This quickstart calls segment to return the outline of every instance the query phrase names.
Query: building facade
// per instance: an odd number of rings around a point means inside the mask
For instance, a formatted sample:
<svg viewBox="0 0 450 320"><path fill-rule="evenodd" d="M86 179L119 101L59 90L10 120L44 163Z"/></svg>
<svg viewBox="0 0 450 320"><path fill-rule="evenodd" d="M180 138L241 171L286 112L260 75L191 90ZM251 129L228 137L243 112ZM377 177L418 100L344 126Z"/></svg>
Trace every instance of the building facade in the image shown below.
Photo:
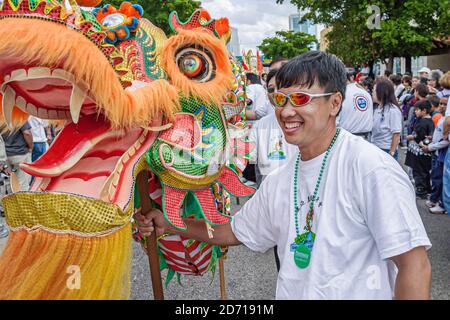
<svg viewBox="0 0 450 320"><path fill-rule="evenodd" d="M290 31L301 32L309 34L315 36L318 41L318 26L310 21L308 20L304 22L300 22L300 21L304 14L298 13L297 14L293 14L289 16L289 29ZM316 50L318 49L318 45L314 45L311 49Z"/></svg>
<svg viewBox="0 0 450 320"><path fill-rule="evenodd" d="M239 36L238 29L233 27L231 27L232 33L231 39L227 46L228 50L233 54L234 57L239 56L242 54L241 52Z"/></svg>

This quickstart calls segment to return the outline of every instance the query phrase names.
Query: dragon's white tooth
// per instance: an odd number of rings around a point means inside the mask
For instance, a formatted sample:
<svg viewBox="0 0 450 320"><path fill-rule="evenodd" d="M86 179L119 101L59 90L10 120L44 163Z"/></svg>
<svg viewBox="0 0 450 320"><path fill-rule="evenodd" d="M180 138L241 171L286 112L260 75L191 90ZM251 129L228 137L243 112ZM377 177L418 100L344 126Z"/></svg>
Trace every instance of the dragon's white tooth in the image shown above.
<svg viewBox="0 0 450 320"><path fill-rule="evenodd" d="M32 105L34 104L28 103L26 109L27 113L28 113L33 116L37 116L37 110L36 106Z"/></svg>
<svg viewBox="0 0 450 320"><path fill-rule="evenodd" d="M131 157L127 154L129 153L125 153L122 157L121 161L123 164L127 163L130 158ZM122 169L117 170L120 172L121 170Z"/></svg>
<svg viewBox="0 0 450 320"><path fill-rule="evenodd" d="M48 113L48 118L53 120L54 119L58 119L58 114L56 110L49 110Z"/></svg>
<svg viewBox="0 0 450 320"><path fill-rule="evenodd" d="M35 68L30 68L28 71L28 79L35 79L46 78L51 77L51 71L49 68L43 67L33 67Z"/></svg>
<svg viewBox="0 0 450 320"><path fill-rule="evenodd" d="M55 69L54 71L53 69L52 76L54 77L62 79L72 83L74 82L74 76L70 73L62 69Z"/></svg>
<svg viewBox="0 0 450 320"><path fill-rule="evenodd" d="M20 69L12 71L11 76L9 81L11 82L14 81L23 81L28 79L26 70L24 69Z"/></svg>
<svg viewBox="0 0 450 320"><path fill-rule="evenodd" d="M12 118L13 110L15 106L16 94L14 90L11 87L7 86L3 94L2 102L3 110L4 117L7 124L11 129L13 126Z"/></svg>
<svg viewBox="0 0 450 320"><path fill-rule="evenodd" d="M144 134L140 136L138 140L138 141L140 144L141 145L146 139L146 135Z"/></svg>
<svg viewBox="0 0 450 320"><path fill-rule="evenodd" d="M136 151L134 146L132 146L127 152L127 153L131 158L135 153Z"/></svg>
<svg viewBox="0 0 450 320"><path fill-rule="evenodd" d="M70 101L70 111L73 122L76 124L78 123L81 111L82 106L86 98L86 91L82 90L79 86L75 85L74 84Z"/></svg>
<svg viewBox="0 0 450 320"><path fill-rule="evenodd" d="M57 110L58 118L59 119L65 119L67 118L66 111L59 110L58 112Z"/></svg>
<svg viewBox="0 0 450 320"><path fill-rule="evenodd" d="M38 117L41 119L48 119L48 113L46 109L44 108L39 108L38 111Z"/></svg>
<svg viewBox="0 0 450 320"><path fill-rule="evenodd" d="M25 111L26 109L27 102L26 101L23 97L19 96L16 97L15 105L21 109L21 110Z"/></svg>
<svg viewBox="0 0 450 320"><path fill-rule="evenodd" d="M10 175L11 181L11 190L13 193L17 193L22 191L22 188L16 173L14 172L13 171Z"/></svg>
<svg viewBox="0 0 450 320"><path fill-rule="evenodd" d="M138 140L134 145L134 149L137 150L139 150L141 148L142 144L142 142L141 144Z"/></svg>
<svg viewBox="0 0 450 320"><path fill-rule="evenodd" d="M118 185L120 178L120 172L116 172L114 175L112 182L112 185L116 187Z"/></svg>

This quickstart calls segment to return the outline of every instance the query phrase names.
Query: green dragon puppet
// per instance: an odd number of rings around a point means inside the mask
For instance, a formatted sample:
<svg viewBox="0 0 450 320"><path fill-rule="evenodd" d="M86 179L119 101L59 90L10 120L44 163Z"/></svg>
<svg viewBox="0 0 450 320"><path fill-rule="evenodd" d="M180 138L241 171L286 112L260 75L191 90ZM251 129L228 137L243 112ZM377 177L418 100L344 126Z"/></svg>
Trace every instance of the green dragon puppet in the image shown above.
<svg viewBox="0 0 450 320"><path fill-rule="evenodd" d="M0 87L4 122L16 129L30 114L43 119L67 121L64 128L46 153L34 163L21 165L21 169L37 178L29 191L22 191L13 183L14 194L5 197L3 201L11 234L0 262L0 299L124 299L130 296L131 240L132 217L140 201L138 194L149 194L162 209L169 222L177 228L184 228L182 217L194 216L203 218L208 226L229 223L230 217L227 207L227 193L246 197L255 191L240 183L238 173L245 155L249 153L250 144L243 140L245 131L239 115L246 105L241 71L230 58L225 46L230 36L227 19L214 20L203 10L197 10L186 23L180 23L175 12L170 17L170 23L176 34L167 38L163 31L142 17L143 9L125 1L119 9L109 5L96 9L80 7L98 5L98 0L2 0L0 6ZM199 274L213 267L217 249L186 239L175 239L190 253L183 256L188 262L175 257L168 238L160 240L160 253L163 258L163 264L173 272ZM136 178L143 171L151 172L147 190L137 190Z"/></svg>

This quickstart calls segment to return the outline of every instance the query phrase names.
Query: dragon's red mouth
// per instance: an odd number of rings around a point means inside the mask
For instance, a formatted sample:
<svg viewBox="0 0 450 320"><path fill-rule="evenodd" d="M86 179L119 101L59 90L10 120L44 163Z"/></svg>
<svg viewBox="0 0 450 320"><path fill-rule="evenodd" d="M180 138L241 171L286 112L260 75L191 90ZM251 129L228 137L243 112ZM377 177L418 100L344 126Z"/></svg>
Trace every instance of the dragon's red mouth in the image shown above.
<svg viewBox="0 0 450 320"><path fill-rule="evenodd" d="M52 68L36 66L21 66L13 61L4 61L0 67L0 72L3 76L3 83L1 84L0 91L3 96L3 111L7 122L12 124L12 116L14 108L18 108L24 112L43 119L70 119L74 122L77 123L81 115L88 115L97 113L97 106L94 100L89 97L89 93L85 84L79 81L75 81L74 76L68 72L60 68Z"/></svg>
<svg viewBox="0 0 450 320"><path fill-rule="evenodd" d="M133 183L134 169L136 165L155 140L157 134L144 128L126 129L113 129L109 121L99 110L86 85L78 81L68 72L60 68L52 68L36 66L25 66L16 61L4 60L0 65L2 104L4 117L7 123L12 124L13 110L18 107L22 112L42 119L55 120L66 120L67 124L46 153L34 163L21 165L23 170L37 178L31 189L34 192L66 192L114 203L125 209L130 202ZM148 126L160 126L162 119L157 119Z"/></svg>
<svg viewBox="0 0 450 320"><path fill-rule="evenodd" d="M78 124L71 122L63 129L47 152L33 164L22 164L21 169L37 178L31 189L34 192L66 192L114 203L125 209L129 203L133 184L134 170L136 165L155 140L157 133L140 128L126 131L122 130L112 130L108 121L102 116L90 115L81 117ZM160 124L155 120L155 125Z"/></svg>

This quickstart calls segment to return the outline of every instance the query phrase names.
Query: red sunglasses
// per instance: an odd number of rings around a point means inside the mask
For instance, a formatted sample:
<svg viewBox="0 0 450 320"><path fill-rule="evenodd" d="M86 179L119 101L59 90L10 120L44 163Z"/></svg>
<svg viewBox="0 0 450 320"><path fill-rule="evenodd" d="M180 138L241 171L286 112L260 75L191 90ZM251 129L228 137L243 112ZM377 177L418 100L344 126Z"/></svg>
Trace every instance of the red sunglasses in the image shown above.
<svg viewBox="0 0 450 320"><path fill-rule="evenodd" d="M316 98L334 95L334 92L332 93L313 94L304 92L296 92L289 94L285 94L281 92L276 92L271 95L271 100L274 106L281 108L285 106L288 100L289 100L294 107L301 107L306 105L312 101L315 97Z"/></svg>

